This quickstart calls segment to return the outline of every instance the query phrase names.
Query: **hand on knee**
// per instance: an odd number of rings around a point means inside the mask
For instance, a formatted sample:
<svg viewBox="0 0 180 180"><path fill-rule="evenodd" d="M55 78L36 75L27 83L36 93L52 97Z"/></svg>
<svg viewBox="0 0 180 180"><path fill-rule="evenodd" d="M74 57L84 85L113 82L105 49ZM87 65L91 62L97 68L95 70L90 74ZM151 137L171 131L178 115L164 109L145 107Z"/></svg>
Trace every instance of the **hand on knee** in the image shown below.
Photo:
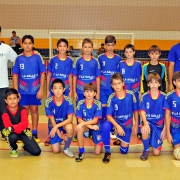
<svg viewBox="0 0 180 180"><path fill-rule="evenodd" d="M120 152L123 154L127 154L129 149L129 147L126 147L120 146Z"/></svg>

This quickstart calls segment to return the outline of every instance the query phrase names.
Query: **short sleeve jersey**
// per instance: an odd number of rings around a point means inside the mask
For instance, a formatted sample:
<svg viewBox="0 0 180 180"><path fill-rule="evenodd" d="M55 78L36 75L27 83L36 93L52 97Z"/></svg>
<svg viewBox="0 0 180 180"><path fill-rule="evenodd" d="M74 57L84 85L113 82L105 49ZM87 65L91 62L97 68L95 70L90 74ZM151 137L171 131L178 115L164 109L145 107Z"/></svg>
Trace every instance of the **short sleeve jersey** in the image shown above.
<svg viewBox="0 0 180 180"><path fill-rule="evenodd" d="M180 43L179 43L175 45L170 49L168 56L168 61L170 62L174 62L175 63L174 66L174 72L180 71Z"/></svg>
<svg viewBox="0 0 180 180"><path fill-rule="evenodd" d="M143 94L142 99L140 103L140 110L146 112L146 117L147 121L161 127L164 123L165 111L163 107L164 107L166 99L166 94L160 91L159 92L158 97L157 99L153 99L151 93L149 92L145 92L147 93Z"/></svg>
<svg viewBox="0 0 180 180"><path fill-rule="evenodd" d="M76 110L76 118L80 118L84 120L85 121L89 121L96 117L96 118L100 118L102 117L102 113L101 102L97 100L95 100L92 102L92 106L91 107L87 107L87 105L86 100L80 100L78 103Z"/></svg>
<svg viewBox="0 0 180 180"><path fill-rule="evenodd" d="M134 60L133 64L131 66L127 64L127 62L128 61L124 60L120 62L119 67L119 71L121 75L122 73L123 77L125 86L124 87L125 89L133 91L133 93L136 93L140 91L140 81L142 72L142 68L141 63L140 61Z"/></svg>
<svg viewBox="0 0 180 180"><path fill-rule="evenodd" d="M73 74L72 73L72 69L73 61L70 57L66 57L66 59L65 60L61 60L59 56L58 55L56 56L51 59L49 64L48 65L48 73L51 73L51 78L50 83L51 81L50 85L54 79L60 79L64 81L66 90L69 90L70 86L69 85L69 75ZM51 90L51 87L50 88Z"/></svg>
<svg viewBox="0 0 180 180"><path fill-rule="evenodd" d="M42 73L45 73L45 68L44 63L42 57L38 54L34 54L34 52L31 56L27 56L23 53L17 57L13 66L13 71L12 69L13 75L18 75L18 90L20 94L37 94L38 91L40 87L40 77Z"/></svg>
<svg viewBox="0 0 180 180"><path fill-rule="evenodd" d="M49 117L54 117L56 124L60 123L61 122L62 122L68 118L68 115L73 114L74 114L74 109L72 101L72 99L67 96L63 96L62 104L61 105L57 105L55 100L54 96L52 96L48 98L45 101L45 108L46 116ZM49 127L53 127L52 126L50 122L49 120L48 125Z"/></svg>
<svg viewBox="0 0 180 180"><path fill-rule="evenodd" d="M170 110L171 112L171 123L170 121L171 129L172 129L179 131L180 125L180 96L179 98L177 91L175 90L173 90L167 94L167 100L165 104L164 108Z"/></svg>
<svg viewBox="0 0 180 180"><path fill-rule="evenodd" d="M118 73L119 62L121 61L121 57L119 55L115 54L114 55L112 58L108 57L106 53L102 54L98 57L98 59L100 64L101 70L101 81L100 88L103 89L110 89L111 87L110 80L112 75L116 73L117 71Z"/></svg>
<svg viewBox="0 0 180 180"><path fill-rule="evenodd" d="M91 58L90 60L85 60L83 56L78 58L74 61L73 68L73 76L76 76L77 78L76 90L77 94L83 94L83 91L85 84L89 83L93 83L96 84L96 78L99 77L100 77L100 65L98 60L92 57Z"/></svg>
<svg viewBox="0 0 180 180"><path fill-rule="evenodd" d="M108 117L108 115L112 116L117 123L124 126L126 128L132 128L133 124L133 111L137 111L138 109L138 105L136 99L136 98L133 92L128 90L125 90L125 96L123 99L119 99L116 93L113 93L109 96L108 101L106 114Z"/></svg>

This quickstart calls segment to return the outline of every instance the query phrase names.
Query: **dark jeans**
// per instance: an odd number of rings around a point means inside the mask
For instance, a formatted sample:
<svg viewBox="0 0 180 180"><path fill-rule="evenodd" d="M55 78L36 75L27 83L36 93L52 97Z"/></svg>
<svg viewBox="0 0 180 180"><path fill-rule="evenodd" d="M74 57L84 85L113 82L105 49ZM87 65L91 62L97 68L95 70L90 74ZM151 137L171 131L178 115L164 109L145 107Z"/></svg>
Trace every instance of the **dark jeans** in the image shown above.
<svg viewBox="0 0 180 180"><path fill-rule="evenodd" d="M23 148L32 155L36 156L40 155L41 151L40 147L39 146L36 141L35 141L33 137L31 138L33 139L29 139L29 138L23 131L21 134L11 133L7 138L9 145L11 150L16 150L18 148L17 144L16 144L18 140L21 140L23 142L24 146Z"/></svg>

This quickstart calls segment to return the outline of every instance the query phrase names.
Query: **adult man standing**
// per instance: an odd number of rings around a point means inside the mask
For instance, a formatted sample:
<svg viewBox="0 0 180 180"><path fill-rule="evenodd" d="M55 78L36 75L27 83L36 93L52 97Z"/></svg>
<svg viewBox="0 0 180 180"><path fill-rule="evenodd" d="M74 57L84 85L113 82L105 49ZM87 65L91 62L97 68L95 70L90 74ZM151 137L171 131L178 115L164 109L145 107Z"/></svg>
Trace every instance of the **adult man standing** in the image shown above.
<svg viewBox="0 0 180 180"><path fill-rule="evenodd" d="M8 61L9 59L12 63L16 59L17 55L14 51L9 45L5 44L0 41L0 130L2 130L4 126L3 127L2 118L2 110L6 105L4 100L4 96L5 90L9 88L8 73ZM1 36L1 25L0 27L0 38Z"/></svg>

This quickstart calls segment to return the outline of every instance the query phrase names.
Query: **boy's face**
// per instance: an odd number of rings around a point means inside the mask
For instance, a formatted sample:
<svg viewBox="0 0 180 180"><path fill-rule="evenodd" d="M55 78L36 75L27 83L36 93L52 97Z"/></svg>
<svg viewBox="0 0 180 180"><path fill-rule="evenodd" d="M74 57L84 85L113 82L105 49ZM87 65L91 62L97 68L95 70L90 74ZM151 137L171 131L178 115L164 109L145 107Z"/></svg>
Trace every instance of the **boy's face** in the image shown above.
<svg viewBox="0 0 180 180"><path fill-rule="evenodd" d="M25 39L22 45L25 52L31 52L33 48L34 45L30 39Z"/></svg>
<svg viewBox="0 0 180 180"><path fill-rule="evenodd" d="M85 90L84 93L85 98L88 100L93 100L96 95L96 92L93 90Z"/></svg>
<svg viewBox="0 0 180 180"><path fill-rule="evenodd" d="M162 54L157 51L154 52L152 51L148 54L152 62L153 61L158 61L158 60L160 56Z"/></svg>
<svg viewBox="0 0 180 180"><path fill-rule="evenodd" d="M134 51L130 48L126 48L124 54L127 59L133 59L134 57L135 51Z"/></svg>
<svg viewBox="0 0 180 180"><path fill-rule="evenodd" d="M52 92L53 92L55 97L60 98L63 94L64 90L65 92L65 87L64 89L61 83L55 83L53 86Z"/></svg>
<svg viewBox="0 0 180 180"><path fill-rule="evenodd" d="M173 82L176 87L176 89L179 89L180 91L180 79L176 79L176 81L173 81Z"/></svg>
<svg viewBox="0 0 180 180"><path fill-rule="evenodd" d="M58 46L57 49L60 54L66 54L66 52L68 48L65 42L61 42Z"/></svg>
<svg viewBox="0 0 180 180"><path fill-rule="evenodd" d="M159 86L162 85L155 79L151 79L153 80L149 82L148 85L151 91L158 91Z"/></svg>
<svg viewBox="0 0 180 180"><path fill-rule="evenodd" d="M115 43L107 43L105 44L106 50L108 53L114 53L115 45L116 47Z"/></svg>
<svg viewBox="0 0 180 180"><path fill-rule="evenodd" d="M6 104L11 108L17 107L18 106L19 98L18 99L17 94L12 94L8 96L7 95L7 99L5 99Z"/></svg>
<svg viewBox="0 0 180 180"><path fill-rule="evenodd" d="M85 43L82 48L82 51L84 55L91 55L92 51L93 51L93 47L92 47L91 43Z"/></svg>
<svg viewBox="0 0 180 180"><path fill-rule="evenodd" d="M119 92L123 90L124 82L123 82L119 79L113 79L112 84L111 85L115 92Z"/></svg>

